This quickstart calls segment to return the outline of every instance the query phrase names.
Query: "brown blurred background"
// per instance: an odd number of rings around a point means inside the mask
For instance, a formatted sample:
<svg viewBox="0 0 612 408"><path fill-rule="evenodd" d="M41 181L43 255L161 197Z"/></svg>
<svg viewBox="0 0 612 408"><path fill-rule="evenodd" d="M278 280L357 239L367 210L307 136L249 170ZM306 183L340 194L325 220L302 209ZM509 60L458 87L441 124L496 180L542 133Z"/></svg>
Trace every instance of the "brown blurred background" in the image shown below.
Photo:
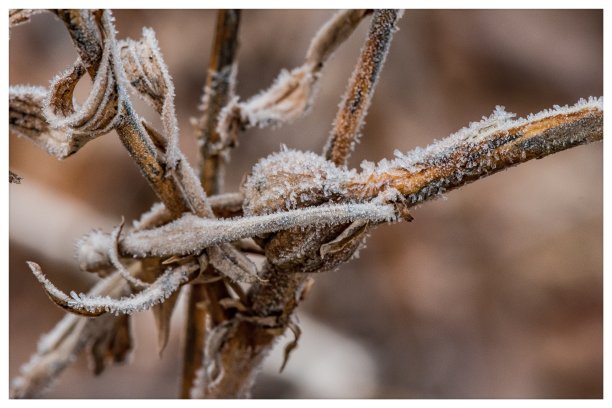
<svg viewBox="0 0 612 408"><path fill-rule="evenodd" d="M254 391L254 397L507 398L601 398L603 394L602 144L598 143L528 163L448 194L448 199L431 202L414 211L415 221L375 229L359 259L345 265L337 272L322 274L299 311L338 335L326 348L315 339L296 350L312 364L357 346L364 364L351 371L347 388L336 384L344 363L329 364L326 382L330 390L306 388L299 374L291 377L264 370ZM443 137L503 105L520 116L559 104L572 104L582 97L603 95L603 12L595 10L463 11L406 11L394 39L359 144L350 165L357 166L363 158L374 162ZM114 133L90 142L76 155L60 163L27 141L10 135L10 168L25 180L10 187L10 292L9 359L11 379L34 350L39 335L51 329L63 313L48 300L24 264L26 260L37 261L61 289L85 290L93 279L80 273L72 255L73 242L95 226L110 230L124 215L129 223L156 200ZM195 116L206 74L215 19L213 11L116 10L118 37L139 37L143 26L153 27L175 83L182 149L195 164L195 145L189 118ZM97 379L90 375L82 355L46 396L53 398L174 398L178 391L182 310L177 311L172 339L162 359L157 357L152 317L145 312L135 318L136 349L130 365L110 368ZM228 167L226 191L235 191L244 174L260 158L278 150L280 145L320 152L369 25L367 19L325 67L320 91L310 115L278 129L245 131ZM245 99L271 83L280 69L300 66L312 36L333 12L329 11L251 11L243 11L237 93ZM30 24L12 29L10 43L10 84L46 85L55 74L71 64L77 56L62 25L50 15L38 15ZM314 366L299 366L299 356L287 366L306 376L317 372ZM138 111L153 120L152 110L137 102ZM85 81L78 94L84 98L88 86Z"/></svg>

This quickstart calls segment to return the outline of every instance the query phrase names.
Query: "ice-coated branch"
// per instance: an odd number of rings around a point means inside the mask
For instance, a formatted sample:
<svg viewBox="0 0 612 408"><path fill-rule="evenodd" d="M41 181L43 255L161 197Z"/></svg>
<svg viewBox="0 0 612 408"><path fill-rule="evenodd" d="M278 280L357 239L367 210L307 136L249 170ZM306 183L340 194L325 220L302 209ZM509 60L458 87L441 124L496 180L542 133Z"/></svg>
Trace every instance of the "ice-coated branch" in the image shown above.
<svg viewBox="0 0 612 408"><path fill-rule="evenodd" d="M241 10L218 10L217 21L204 93L200 109L202 113L199 119L192 119L199 148L199 170L201 186L208 195L218 194L223 187L225 165L229 158L229 149L237 142L232 138L222 137L218 130L220 112L235 96L237 65L235 60L239 44L238 35ZM205 322L209 321L211 325L221 324L228 316L228 312L220 306L219 299L231 297L223 279L207 284L193 284L190 289L188 302L180 393L181 398L188 398L198 373L205 370L202 366L204 349L208 332ZM257 270L249 264L248 259L228 244L221 247L210 248L208 252L210 263L204 274L217 274L214 268L224 265L230 266L224 274L232 279L242 276L248 277L255 276ZM246 266L250 267L251 274L245 271ZM230 262L233 258L238 262ZM204 303L208 307L200 307ZM232 256L233 252L239 255Z"/></svg>
<svg viewBox="0 0 612 408"><path fill-rule="evenodd" d="M366 41L356 66L350 79L346 93L343 98L326 145L324 149L324 157L339 166L345 165L359 137L359 134L372 99L378 78L389 50L390 45L397 23L402 14L399 10L375 10Z"/></svg>
<svg viewBox="0 0 612 408"><path fill-rule="evenodd" d="M556 107L519 119L514 119L515 114L505 112L502 107L497 107L491 116L462 129L454 134L425 148L418 148L405 154L396 151L395 160L384 160L376 165L367 162L362 164L363 172L346 186L349 193L364 197L375 196L382 190L393 186L407 199L407 206L413 206L469 183L527 161L541 158L580 145L603 140L603 98L591 98L587 100L582 99L573 106Z"/></svg>

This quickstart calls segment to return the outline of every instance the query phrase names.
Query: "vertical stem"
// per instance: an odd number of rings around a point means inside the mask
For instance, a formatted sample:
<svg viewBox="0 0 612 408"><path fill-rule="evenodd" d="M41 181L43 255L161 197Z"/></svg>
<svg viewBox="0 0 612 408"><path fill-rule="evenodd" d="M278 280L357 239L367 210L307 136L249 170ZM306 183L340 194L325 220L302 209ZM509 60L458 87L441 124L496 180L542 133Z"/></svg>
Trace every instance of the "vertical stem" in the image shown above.
<svg viewBox="0 0 612 408"><path fill-rule="evenodd" d="M198 140L200 149L200 176L203 187L208 195L221 193L222 186L224 161L221 155L224 146L220 145L221 139L217 129L219 113L234 95L235 77L235 67L234 62L238 46L238 32L240 20L240 10L219 10L218 15L214 43L211 55L206 85L206 90L203 100L203 113L196 126L196 136Z"/></svg>
<svg viewBox="0 0 612 408"><path fill-rule="evenodd" d="M398 10L375 10L366 42L349 82L348 88L334 122L332 130L324 150L324 157L339 166L345 166L359 136L360 131L374 92L378 78L387 55L397 21L402 16Z"/></svg>
<svg viewBox="0 0 612 408"><path fill-rule="evenodd" d="M200 148L200 181L207 195L215 195L220 193L222 188L225 159L221 155L224 147L217 129L219 113L232 97L234 93L235 66L234 62L238 45L238 32L240 20L240 10L220 10L218 14L214 42L203 101L203 114L196 124L196 135ZM227 313L220 305L219 300L230 296L223 280L214 283L192 285L189 294L180 396L189 399L198 370L202 368L203 356L206 334L206 314L210 315L213 326L219 325L229 317Z"/></svg>

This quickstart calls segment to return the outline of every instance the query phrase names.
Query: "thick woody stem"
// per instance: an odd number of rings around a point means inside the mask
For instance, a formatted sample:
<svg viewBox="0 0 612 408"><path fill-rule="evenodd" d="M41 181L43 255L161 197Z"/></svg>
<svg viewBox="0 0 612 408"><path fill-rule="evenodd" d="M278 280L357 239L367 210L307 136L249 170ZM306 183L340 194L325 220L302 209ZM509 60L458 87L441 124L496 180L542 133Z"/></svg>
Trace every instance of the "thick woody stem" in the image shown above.
<svg viewBox="0 0 612 408"><path fill-rule="evenodd" d="M446 192L532 159L538 159L580 145L603 140L603 110L590 106L568 113L561 112L495 132L474 142L466 141L412 163L409 169L401 166L391 166L387 169L366 174L362 178L350 183L349 190L362 197L375 197L382 191L390 187L397 189L407 200L406 204L410 207L439 196ZM437 145L431 145L434 150Z"/></svg>
<svg viewBox="0 0 612 408"><path fill-rule="evenodd" d="M200 182L207 195L215 195L221 192L224 176L224 165L227 158L223 156L226 146L220 146L221 138L217 130L218 120L221 111L234 95L236 69L235 58L238 47L238 32L240 20L240 10L218 10L216 29L203 102L203 114L196 124L196 134L200 147ZM223 280L207 284L193 284L190 289L187 310L187 315L180 396L184 398L190 398L198 371L206 368L202 367L207 334L206 329L207 314L213 327L221 324L231 315L220 306L220 300L231 296ZM211 265L208 272L215 273Z"/></svg>
<svg viewBox="0 0 612 408"><path fill-rule="evenodd" d="M378 78L389 50L392 37L401 14L398 10L375 10L366 42L349 82L348 88L334 122L333 127L324 150L324 157L339 166L345 165L359 137L359 133L362 126L374 92Z"/></svg>

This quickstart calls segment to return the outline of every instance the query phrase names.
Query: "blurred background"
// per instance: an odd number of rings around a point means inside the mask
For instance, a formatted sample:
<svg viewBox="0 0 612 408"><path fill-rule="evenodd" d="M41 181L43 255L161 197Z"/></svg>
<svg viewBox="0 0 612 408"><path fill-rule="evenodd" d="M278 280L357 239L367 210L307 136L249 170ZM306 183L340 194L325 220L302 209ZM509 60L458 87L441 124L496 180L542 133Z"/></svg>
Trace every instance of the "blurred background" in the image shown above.
<svg viewBox="0 0 612 408"><path fill-rule="evenodd" d="M602 143L581 147L526 164L470 185L414 210L415 222L379 227L371 235L360 257L334 272L318 275L311 294L298 311L305 337L281 376L279 356L271 357L254 390L254 397L441 398L601 398L603 394L603 364ZM515 10L475 11L407 10L395 35L359 144L350 163L357 168L362 159L376 161L444 137L502 105L521 116L556 105L574 104L581 97L603 95L603 12L596 10ZM93 278L80 272L73 257L73 242L93 228L112 229L124 216L129 223L156 200L114 132L87 144L79 153L60 163L26 140L10 136L10 169L24 178L22 185L10 185L10 268L9 372L12 379L34 351L40 334L50 330L64 313L47 299L24 262L35 260L61 289L83 291L93 284ZM116 10L117 36L139 38L143 26L153 27L175 83L182 149L195 165L196 149L189 118L196 115L206 75L216 13L204 10ZM95 379L82 355L45 396L51 398L174 398L178 392L184 307L178 305L170 343L161 359L157 356L152 315L145 312L134 317L135 348L130 365L112 367ZM236 191L243 176L260 158L279 150L280 144L320 153L370 23L367 18L324 68L319 94L309 115L278 129L253 129L242 134L227 171L226 191ZM281 69L301 66L310 40L333 11L247 11L242 16L237 93L244 99L269 86ZM50 15L36 15L30 24L11 29L9 84L47 85L52 76L72 63L77 55L62 24ZM137 111L155 121L152 110L138 101ZM84 78L76 96L83 101L89 86Z"/></svg>

